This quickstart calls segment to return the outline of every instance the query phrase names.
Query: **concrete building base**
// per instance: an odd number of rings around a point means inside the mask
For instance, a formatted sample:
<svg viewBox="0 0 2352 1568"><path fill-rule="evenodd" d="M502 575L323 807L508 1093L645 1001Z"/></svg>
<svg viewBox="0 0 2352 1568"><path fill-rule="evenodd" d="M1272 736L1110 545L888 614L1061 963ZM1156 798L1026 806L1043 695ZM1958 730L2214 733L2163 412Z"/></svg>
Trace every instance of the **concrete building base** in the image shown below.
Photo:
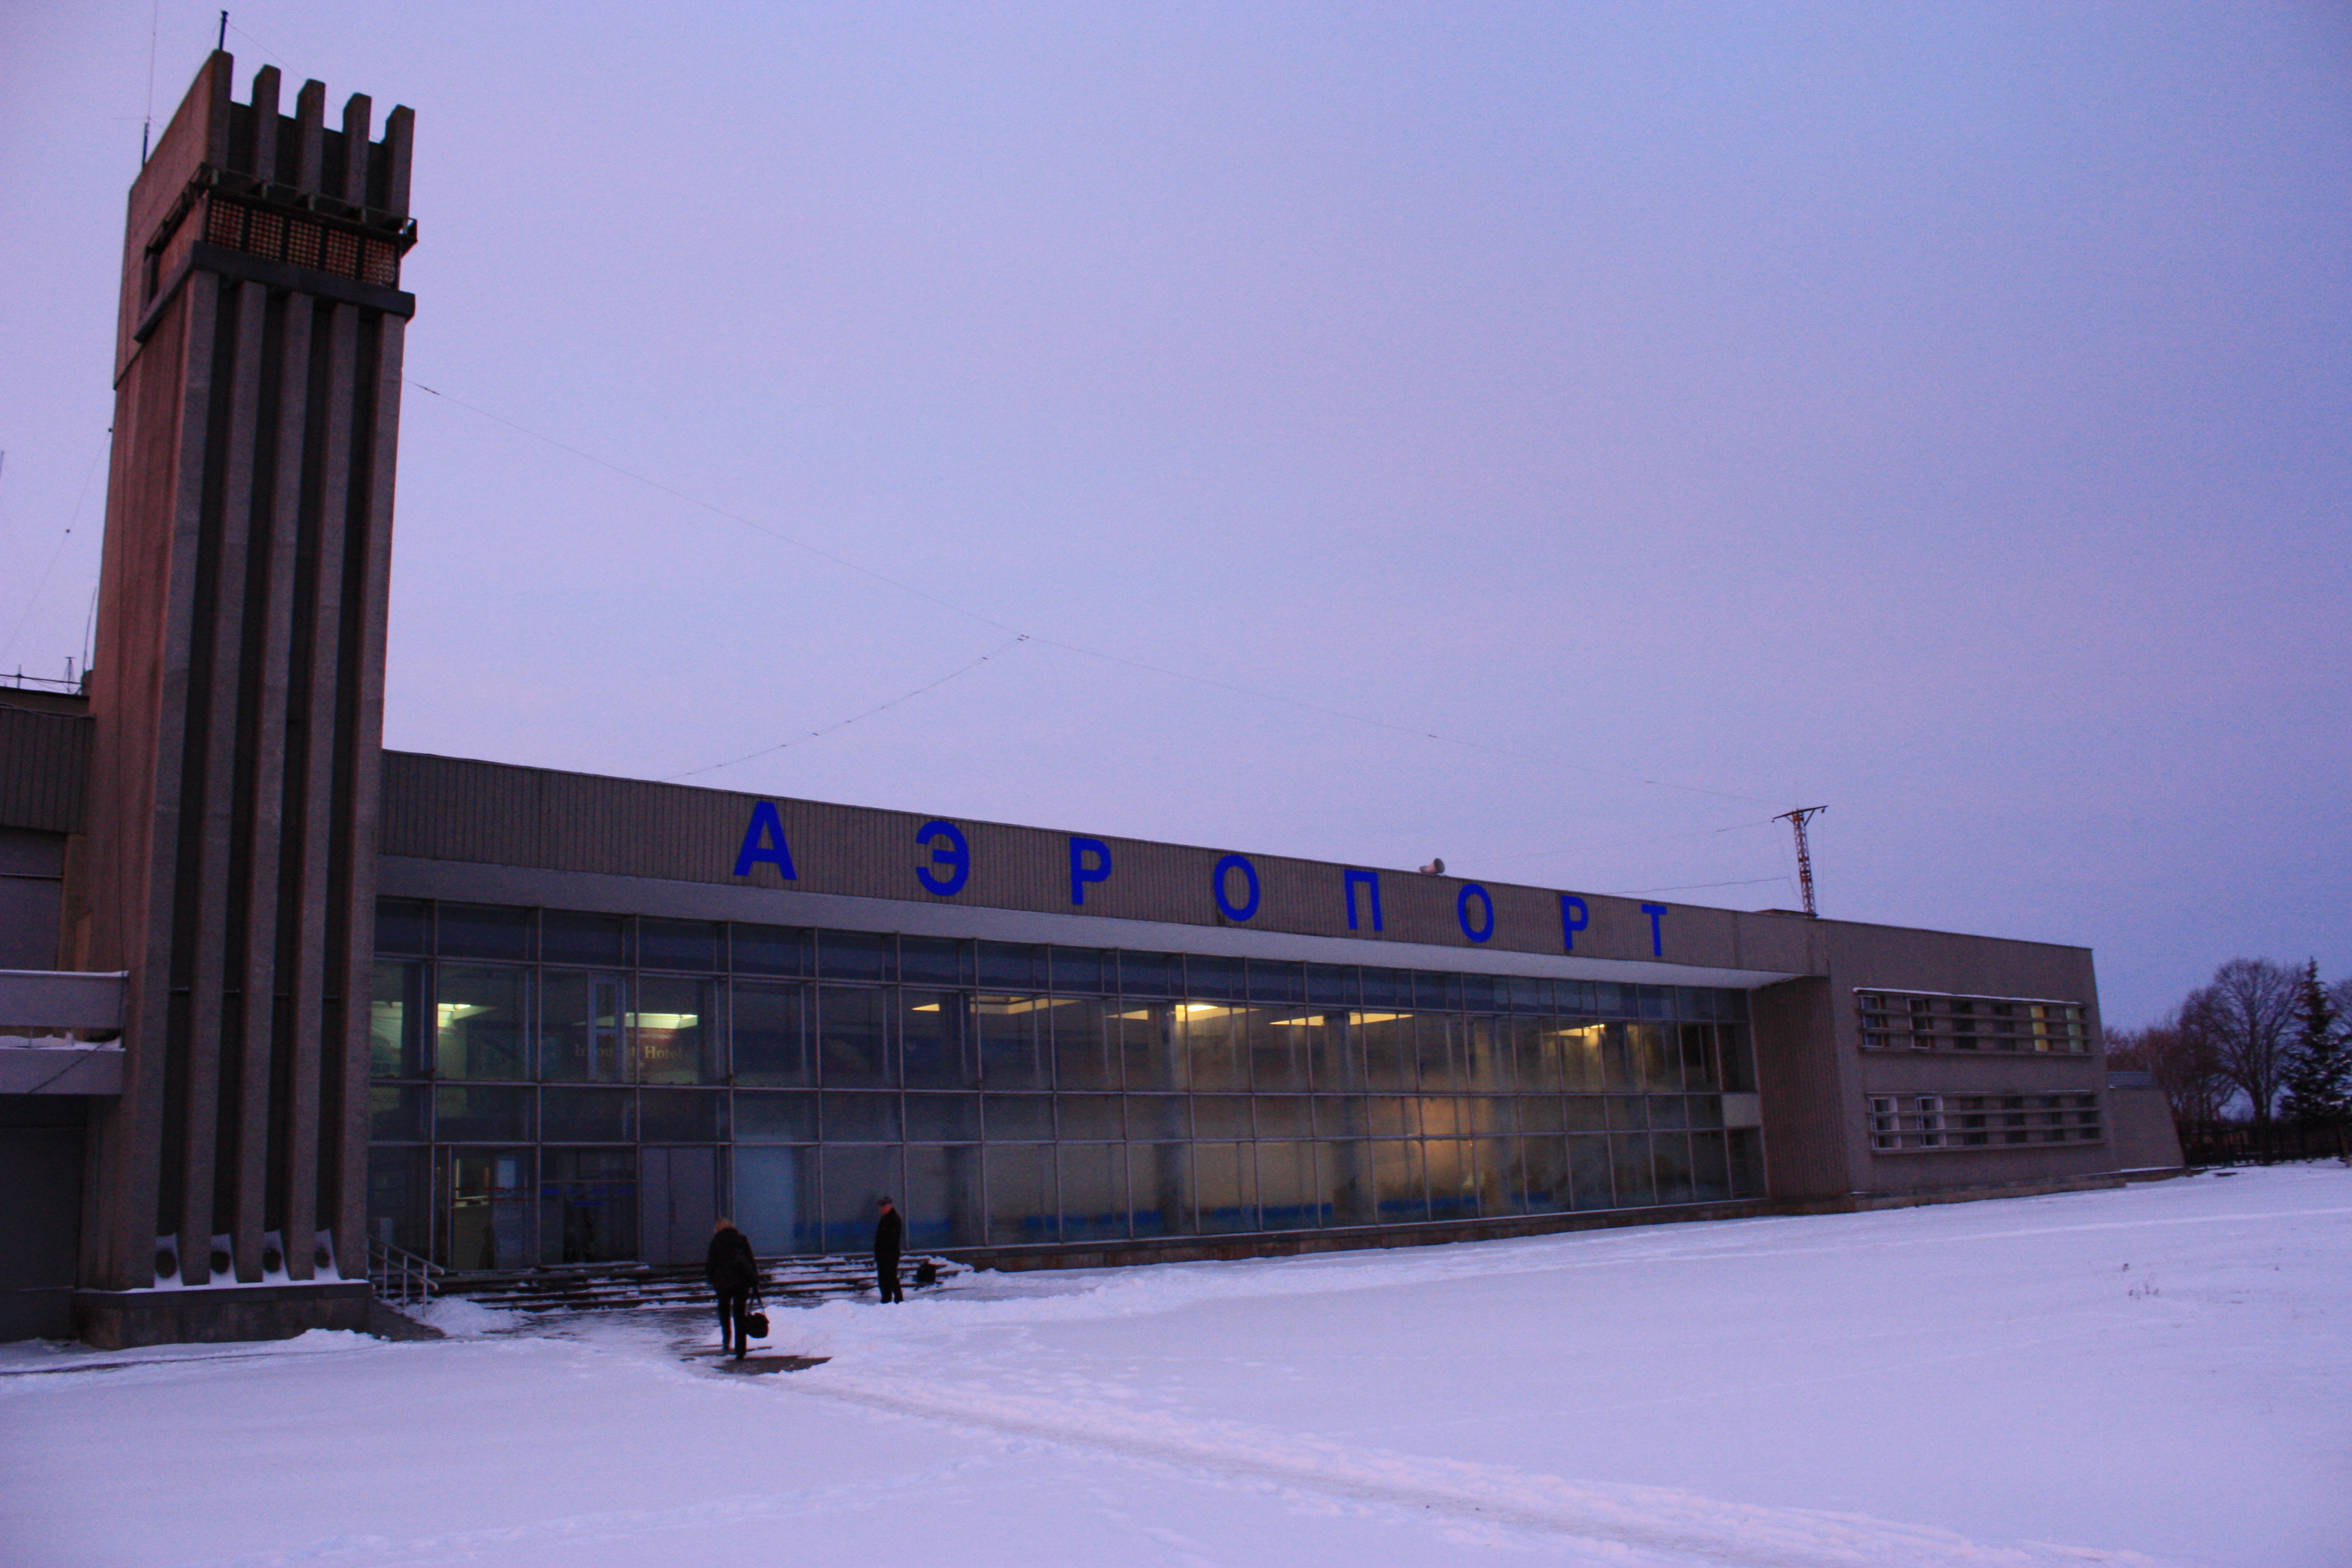
<svg viewBox="0 0 2352 1568"><path fill-rule="evenodd" d="M940 1254L982 1268L1005 1270L1115 1268L1164 1262L1224 1260L1515 1238L1635 1226L1818 1214L1865 1212L1912 1206L2123 1188L2126 1173L2098 1174L1888 1193L1857 1193L1807 1199L1758 1199L1381 1226L995 1247L940 1249ZM2131 1180L2156 1179L2174 1172L2130 1173Z"/></svg>
<svg viewBox="0 0 2352 1568"><path fill-rule="evenodd" d="M99 1349L124 1349L164 1343L246 1342L291 1338L312 1329L367 1331L370 1321L371 1289L365 1280L331 1283L116 1292L77 1289L71 1301L75 1337Z"/></svg>

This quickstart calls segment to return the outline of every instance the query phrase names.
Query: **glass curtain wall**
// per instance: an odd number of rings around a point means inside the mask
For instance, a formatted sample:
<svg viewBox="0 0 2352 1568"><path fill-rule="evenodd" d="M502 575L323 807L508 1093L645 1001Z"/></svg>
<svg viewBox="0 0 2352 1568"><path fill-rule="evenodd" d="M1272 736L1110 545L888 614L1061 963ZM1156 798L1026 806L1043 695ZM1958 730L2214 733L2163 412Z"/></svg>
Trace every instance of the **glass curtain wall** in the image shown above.
<svg viewBox="0 0 2352 1568"><path fill-rule="evenodd" d="M384 900L380 910L372 1059L371 1230L382 1238L464 1269L663 1258L700 1241L656 1234L640 1189L686 1169L719 1171L720 1202L765 1255L864 1249L880 1195L898 1199L914 1248L1298 1230L1698 1203L1761 1194L1760 1134L1723 1126L1722 1095L1755 1089L1744 993L1021 945ZM692 1165L677 1153L701 1146L718 1154Z"/></svg>

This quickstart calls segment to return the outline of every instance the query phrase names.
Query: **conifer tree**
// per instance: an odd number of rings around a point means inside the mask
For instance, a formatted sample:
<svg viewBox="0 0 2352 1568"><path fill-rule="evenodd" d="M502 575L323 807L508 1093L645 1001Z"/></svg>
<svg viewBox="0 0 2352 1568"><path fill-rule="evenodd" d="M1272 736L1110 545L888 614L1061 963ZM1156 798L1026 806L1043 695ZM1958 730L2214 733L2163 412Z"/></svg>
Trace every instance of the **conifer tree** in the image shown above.
<svg viewBox="0 0 2352 1568"><path fill-rule="evenodd" d="M2282 1110L2287 1121L2305 1126L2340 1125L2352 1116L2352 1035L2347 1035L2334 998L2319 981L2315 961L2308 962L2299 980L2296 1009L2297 1033L2284 1081L2285 1092Z"/></svg>

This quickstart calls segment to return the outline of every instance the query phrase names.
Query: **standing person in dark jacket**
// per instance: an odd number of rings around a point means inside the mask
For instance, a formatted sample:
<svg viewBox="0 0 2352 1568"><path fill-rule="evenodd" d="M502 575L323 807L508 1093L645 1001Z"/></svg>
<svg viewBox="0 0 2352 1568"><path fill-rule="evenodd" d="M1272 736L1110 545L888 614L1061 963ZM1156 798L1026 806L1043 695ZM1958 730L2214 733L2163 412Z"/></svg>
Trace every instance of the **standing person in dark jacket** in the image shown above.
<svg viewBox="0 0 2352 1568"><path fill-rule="evenodd" d="M880 1215L876 1233L874 1249L880 1299L883 1303L904 1302L898 1274L902 1248L903 1221L888 1196L879 1199Z"/></svg>
<svg viewBox="0 0 2352 1568"><path fill-rule="evenodd" d="M758 1286L758 1268L751 1243L728 1217L718 1218L707 1257L707 1279L717 1296L718 1312L722 1332L722 1352L731 1345L735 1359L743 1359L749 1348L744 1319L750 1298Z"/></svg>

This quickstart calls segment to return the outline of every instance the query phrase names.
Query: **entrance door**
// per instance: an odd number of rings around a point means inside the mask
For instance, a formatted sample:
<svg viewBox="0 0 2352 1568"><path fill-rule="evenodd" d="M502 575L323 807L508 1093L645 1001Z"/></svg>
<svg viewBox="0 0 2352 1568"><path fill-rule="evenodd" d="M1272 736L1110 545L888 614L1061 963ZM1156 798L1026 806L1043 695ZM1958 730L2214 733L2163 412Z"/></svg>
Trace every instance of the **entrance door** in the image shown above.
<svg viewBox="0 0 2352 1568"><path fill-rule="evenodd" d="M693 1264L704 1259L718 1213L718 1151L711 1147L648 1147L641 1150L641 1186L643 1207L643 1258L652 1264Z"/></svg>

